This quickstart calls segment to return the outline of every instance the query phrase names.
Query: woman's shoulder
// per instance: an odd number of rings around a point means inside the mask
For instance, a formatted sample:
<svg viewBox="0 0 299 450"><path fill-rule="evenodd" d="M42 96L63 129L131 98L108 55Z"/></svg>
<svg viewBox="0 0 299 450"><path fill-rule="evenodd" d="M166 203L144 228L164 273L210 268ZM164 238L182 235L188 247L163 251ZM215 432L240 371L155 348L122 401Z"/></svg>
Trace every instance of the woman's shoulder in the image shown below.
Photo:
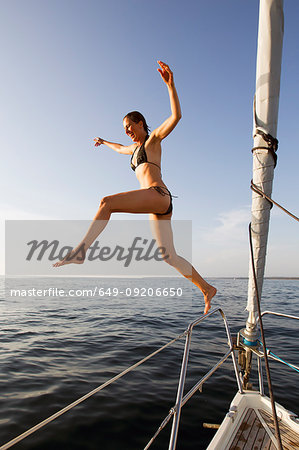
<svg viewBox="0 0 299 450"><path fill-rule="evenodd" d="M145 143L145 147L150 146L155 145L153 146L159 145L161 148L161 139L155 134L155 130L153 130L147 139Z"/></svg>

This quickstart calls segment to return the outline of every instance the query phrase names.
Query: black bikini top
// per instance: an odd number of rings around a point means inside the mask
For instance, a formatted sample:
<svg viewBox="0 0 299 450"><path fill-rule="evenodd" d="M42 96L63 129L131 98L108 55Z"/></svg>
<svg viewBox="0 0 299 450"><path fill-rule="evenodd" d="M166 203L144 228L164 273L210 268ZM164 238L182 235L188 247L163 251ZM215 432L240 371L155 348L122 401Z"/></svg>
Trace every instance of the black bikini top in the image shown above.
<svg viewBox="0 0 299 450"><path fill-rule="evenodd" d="M134 151L131 158L131 167L134 172L138 166L145 163L152 164L156 166L161 170L160 166L153 162L148 161L145 149L145 141L147 140L148 136L147 136L143 144L139 147L137 146ZM136 167L132 162L133 158L137 149L138 151L136 160L137 164Z"/></svg>

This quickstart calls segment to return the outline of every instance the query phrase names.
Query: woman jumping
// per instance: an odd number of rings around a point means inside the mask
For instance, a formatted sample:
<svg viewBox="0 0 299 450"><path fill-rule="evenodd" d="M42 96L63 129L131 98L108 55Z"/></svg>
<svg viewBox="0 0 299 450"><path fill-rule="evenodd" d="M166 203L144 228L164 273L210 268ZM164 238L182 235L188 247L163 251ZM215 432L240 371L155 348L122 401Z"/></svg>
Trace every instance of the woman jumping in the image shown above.
<svg viewBox="0 0 299 450"><path fill-rule="evenodd" d="M165 252L167 256L164 260L196 285L203 294L205 303L204 314L208 312L211 306L211 301L217 292L216 288L206 282L188 261L177 254L174 247L171 223L172 211L172 195L162 180L160 167L161 163L161 141L169 135L181 118L180 104L174 83L173 74L168 65L158 60L159 66L158 70L163 80L167 85L170 99L171 111L170 117L150 134L145 119L141 113L134 111L127 114L122 121L126 134L132 139L133 144L126 146L110 142L98 137L94 139L96 147L103 144L120 153L131 155L131 167L140 183L140 189L104 197L101 201L98 211L85 236L78 246L61 261L53 265L57 267L71 263L83 264L86 252L94 241L103 230L108 222L112 213L118 212L129 213L149 213L153 231L158 245L165 248Z"/></svg>

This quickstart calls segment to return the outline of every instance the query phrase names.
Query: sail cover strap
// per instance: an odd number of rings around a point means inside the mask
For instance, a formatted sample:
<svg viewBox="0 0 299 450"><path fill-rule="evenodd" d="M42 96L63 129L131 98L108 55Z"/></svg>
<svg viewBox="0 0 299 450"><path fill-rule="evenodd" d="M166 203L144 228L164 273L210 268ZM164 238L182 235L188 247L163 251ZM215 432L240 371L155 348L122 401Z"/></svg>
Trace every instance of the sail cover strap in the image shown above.
<svg viewBox="0 0 299 450"><path fill-rule="evenodd" d="M268 150L271 154L274 160L274 168L276 167L277 163L277 152L276 154L278 147L278 140L269 134L270 133L267 134L261 130L260 129L256 129L256 134L260 135L268 145L268 147L262 147L260 146L251 148L253 153L255 149L256 150L259 149L263 149Z"/></svg>

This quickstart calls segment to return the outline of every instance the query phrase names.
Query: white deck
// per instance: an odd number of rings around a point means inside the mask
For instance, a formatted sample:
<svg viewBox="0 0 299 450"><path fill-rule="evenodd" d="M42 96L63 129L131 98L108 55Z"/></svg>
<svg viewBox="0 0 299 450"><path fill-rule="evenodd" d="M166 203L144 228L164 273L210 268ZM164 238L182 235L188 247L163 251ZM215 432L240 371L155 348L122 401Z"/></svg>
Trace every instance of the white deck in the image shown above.
<svg viewBox="0 0 299 450"><path fill-rule="evenodd" d="M274 422L273 421L270 401L267 397L263 397L257 392L247 391L243 394L238 393L235 397L232 403L229 411L216 434L206 450L276 450ZM284 449L289 450L299 449L299 421L296 420L294 415L277 403L277 412L282 443Z"/></svg>

